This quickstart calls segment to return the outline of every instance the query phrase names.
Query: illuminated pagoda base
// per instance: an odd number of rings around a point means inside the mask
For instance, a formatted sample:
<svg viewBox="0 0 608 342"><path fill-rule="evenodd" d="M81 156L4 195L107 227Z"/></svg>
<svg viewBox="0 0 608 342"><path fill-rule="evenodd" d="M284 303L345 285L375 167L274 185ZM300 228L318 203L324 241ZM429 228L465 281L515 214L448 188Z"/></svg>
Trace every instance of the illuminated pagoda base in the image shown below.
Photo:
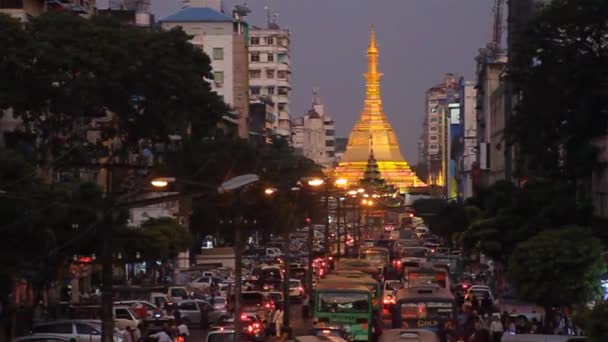
<svg viewBox="0 0 608 342"><path fill-rule="evenodd" d="M389 184L393 185L402 193L407 192L414 187L426 187L425 183L418 179L401 154L398 141L392 127L383 111L380 87L380 79L382 75L378 70L378 49L376 43L375 34L372 27L369 45L367 52L368 60L368 69L365 75L366 81L366 94L364 102L364 107L358 120L350 134L346 151L335 171L336 177L348 179L349 184L356 184L364 177L370 153L374 155L382 178Z"/></svg>

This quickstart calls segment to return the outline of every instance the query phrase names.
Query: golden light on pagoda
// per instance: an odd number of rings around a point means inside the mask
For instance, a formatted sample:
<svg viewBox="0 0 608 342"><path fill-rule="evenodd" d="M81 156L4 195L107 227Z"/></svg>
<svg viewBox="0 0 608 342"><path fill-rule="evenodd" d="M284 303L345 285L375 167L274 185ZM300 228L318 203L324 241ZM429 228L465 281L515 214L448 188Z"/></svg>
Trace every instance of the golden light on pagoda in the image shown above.
<svg viewBox="0 0 608 342"><path fill-rule="evenodd" d="M382 177L388 184L392 184L404 193L409 187L427 186L413 172L401 154L399 144L394 131L383 110L380 83L380 79L383 74L379 72L378 63L378 57L379 51L373 26L372 26L367 54L366 91L363 109L357 122L351 131L346 151L335 171L337 177L346 179L351 184L355 184L363 177L370 154L372 150Z"/></svg>

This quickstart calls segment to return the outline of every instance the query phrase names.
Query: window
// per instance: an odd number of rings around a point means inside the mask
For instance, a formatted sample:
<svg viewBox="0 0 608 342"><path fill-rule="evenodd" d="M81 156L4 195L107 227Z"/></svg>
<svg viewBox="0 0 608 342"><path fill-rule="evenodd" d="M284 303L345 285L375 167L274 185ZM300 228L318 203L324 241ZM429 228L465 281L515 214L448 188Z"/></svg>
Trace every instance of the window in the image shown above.
<svg viewBox="0 0 608 342"><path fill-rule="evenodd" d="M273 45L274 43L274 37L264 37L265 44L268 45Z"/></svg>
<svg viewBox="0 0 608 342"><path fill-rule="evenodd" d="M288 72L285 70L279 70L277 73L277 78L282 79L287 79L288 77Z"/></svg>
<svg viewBox="0 0 608 342"><path fill-rule="evenodd" d="M437 127L430 127L430 131L434 131L433 132L437 131Z"/></svg>
<svg viewBox="0 0 608 342"><path fill-rule="evenodd" d="M333 158L335 156L335 152L333 151L328 151L327 154L328 157Z"/></svg>
<svg viewBox="0 0 608 342"><path fill-rule="evenodd" d="M434 117L432 118L430 118L430 122L437 122L438 120L438 118Z"/></svg>
<svg viewBox="0 0 608 342"><path fill-rule="evenodd" d="M260 62L260 57L259 53L252 53L250 56L250 61L253 62Z"/></svg>
<svg viewBox="0 0 608 342"><path fill-rule="evenodd" d="M223 60L224 58L224 52L223 48L213 48L213 59L216 60Z"/></svg>
<svg viewBox="0 0 608 342"><path fill-rule="evenodd" d="M278 95L288 95L288 88L286 87L278 87Z"/></svg>
<svg viewBox="0 0 608 342"><path fill-rule="evenodd" d="M270 62L274 62L274 54L272 53L268 53L267 56L267 61Z"/></svg>
<svg viewBox="0 0 608 342"><path fill-rule="evenodd" d="M437 106L435 106L431 108L431 113L436 113L437 111Z"/></svg>
<svg viewBox="0 0 608 342"><path fill-rule="evenodd" d="M251 95L260 95L260 89L262 88L258 87L251 87L250 90Z"/></svg>
<svg viewBox="0 0 608 342"><path fill-rule="evenodd" d="M115 318L118 319L124 319L131 320L132 318L128 311L129 310L123 309L118 308L116 309L115 310Z"/></svg>
<svg viewBox="0 0 608 342"><path fill-rule="evenodd" d="M432 144L434 145L430 145L430 149L436 150L437 148L438 150L438 145Z"/></svg>
<svg viewBox="0 0 608 342"><path fill-rule="evenodd" d="M334 146L334 140L326 140L326 144L325 145L326 147L330 147Z"/></svg>
<svg viewBox="0 0 608 342"><path fill-rule="evenodd" d="M431 137L430 135L430 140L438 140L437 136L433 135Z"/></svg>
<svg viewBox="0 0 608 342"><path fill-rule="evenodd" d="M335 130L326 130L326 136L334 136L335 134Z"/></svg>
<svg viewBox="0 0 608 342"><path fill-rule="evenodd" d="M278 110L281 111L285 111L287 108L287 104L285 103L278 103Z"/></svg>
<svg viewBox="0 0 608 342"><path fill-rule="evenodd" d="M274 95L275 93L275 88L274 86L271 86L267 87L267 94L270 95Z"/></svg>
<svg viewBox="0 0 608 342"><path fill-rule="evenodd" d="M259 37L251 37L250 40L250 45L258 45L260 44L260 40Z"/></svg>
<svg viewBox="0 0 608 342"><path fill-rule="evenodd" d="M198 309L195 302L183 302L178 305L178 309L180 310L189 311L198 311Z"/></svg>
<svg viewBox="0 0 608 342"><path fill-rule="evenodd" d="M286 63L287 62L286 58L286 54L284 53L279 53L277 54L278 62L282 63Z"/></svg>
<svg viewBox="0 0 608 342"><path fill-rule="evenodd" d="M261 76L261 71L256 69L251 69L253 70L249 70L249 78L252 79L259 79Z"/></svg>
<svg viewBox="0 0 608 342"><path fill-rule="evenodd" d="M224 83L224 72L222 71L215 71L213 72L214 78L214 80L216 84L220 84Z"/></svg>
<svg viewBox="0 0 608 342"><path fill-rule="evenodd" d="M267 69L266 72L266 78L271 79L275 78L275 70L273 69Z"/></svg>
<svg viewBox="0 0 608 342"><path fill-rule="evenodd" d="M100 333L98 330L91 326L86 324L80 323L76 323L76 327L77 331L78 334L91 335L100 335Z"/></svg>
<svg viewBox="0 0 608 342"><path fill-rule="evenodd" d="M33 329L33 333L39 333L62 334L72 334L73 332L73 328L72 323L61 323L57 324L54 324L44 325L36 327Z"/></svg>

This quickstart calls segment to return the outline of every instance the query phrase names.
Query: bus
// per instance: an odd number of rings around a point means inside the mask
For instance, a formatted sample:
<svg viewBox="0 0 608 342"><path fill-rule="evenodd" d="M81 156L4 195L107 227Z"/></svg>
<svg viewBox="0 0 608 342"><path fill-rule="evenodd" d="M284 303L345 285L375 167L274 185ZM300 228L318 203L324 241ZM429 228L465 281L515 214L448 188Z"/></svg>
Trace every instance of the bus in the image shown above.
<svg viewBox="0 0 608 342"><path fill-rule="evenodd" d="M407 288L403 288L397 291L395 295L395 303L392 313L392 328L397 329L410 328L430 330L436 332L448 321L452 322L454 327L457 322L456 316L457 304L455 298L449 289L442 288L436 285L423 286Z"/></svg>
<svg viewBox="0 0 608 342"><path fill-rule="evenodd" d="M454 278L459 278L462 274L464 270L464 266L463 265L462 260L459 256L453 255L441 255L435 254L427 256L427 261L434 264L438 263L443 264L448 266L450 275Z"/></svg>
<svg viewBox="0 0 608 342"><path fill-rule="evenodd" d="M336 270L337 269L339 271L354 270L360 271L369 275L373 278L379 281L383 281L384 266L380 264L374 262L370 260L358 259L347 258L343 258L339 260Z"/></svg>
<svg viewBox="0 0 608 342"><path fill-rule="evenodd" d="M353 284L363 286L367 288L372 294L372 304L375 310L380 311L382 309L383 287L381 283L374 279L366 275L362 276L334 275L329 274L326 278L321 281L327 283L338 283Z"/></svg>
<svg viewBox="0 0 608 342"><path fill-rule="evenodd" d="M404 271L404 279L407 287L413 287L434 284L449 290L451 285L450 283L449 272L445 269L441 267L434 267L436 265L425 262L423 263L418 263L419 267L406 267Z"/></svg>
<svg viewBox="0 0 608 342"><path fill-rule="evenodd" d="M382 247L371 247L369 248L365 248L362 252L362 256L364 260L369 260L373 262L378 264L383 265L385 270L388 270L391 266L390 252L388 248ZM397 266L396 264L393 266ZM386 277L386 273L384 276Z"/></svg>
<svg viewBox="0 0 608 342"><path fill-rule="evenodd" d="M372 304L372 293L365 287L352 284L334 284L326 282L318 283L315 290L314 301L313 317L316 327L323 327L348 326L355 341L370 341L372 334L374 310Z"/></svg>

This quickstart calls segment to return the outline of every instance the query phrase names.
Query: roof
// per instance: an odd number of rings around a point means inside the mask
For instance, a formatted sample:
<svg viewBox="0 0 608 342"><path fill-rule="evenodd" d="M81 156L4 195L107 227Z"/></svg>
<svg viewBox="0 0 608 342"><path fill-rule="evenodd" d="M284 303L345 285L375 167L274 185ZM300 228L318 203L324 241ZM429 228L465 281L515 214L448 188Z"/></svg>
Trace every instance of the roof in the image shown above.
<svg viewBox="0 0 608 342"><path fill-rule="evenodd" d="M234 20L232 18L211 8L203 7L187 7L161 20L161 22L231 22Z"/></svg>

